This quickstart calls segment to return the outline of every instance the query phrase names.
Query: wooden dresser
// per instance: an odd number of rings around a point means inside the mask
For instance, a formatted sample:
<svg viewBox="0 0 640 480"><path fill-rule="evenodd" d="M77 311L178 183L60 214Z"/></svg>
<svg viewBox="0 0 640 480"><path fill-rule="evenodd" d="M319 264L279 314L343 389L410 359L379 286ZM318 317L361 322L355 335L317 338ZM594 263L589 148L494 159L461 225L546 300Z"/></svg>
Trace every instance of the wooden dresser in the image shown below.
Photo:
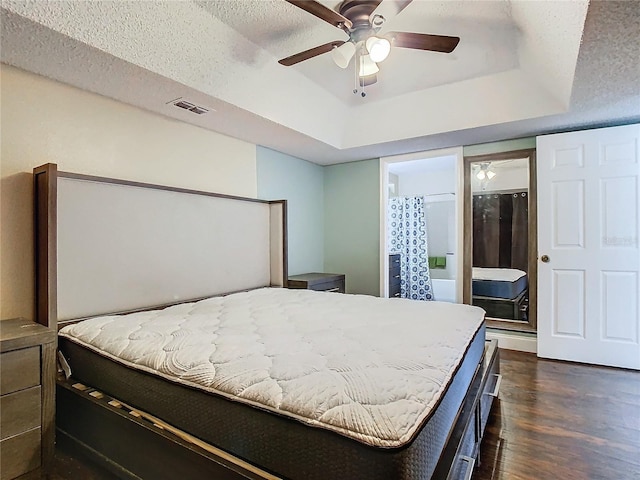
<svg viewBox="0 0 640 480"><path fill-rule="evenodd" d="M389 256L389 298L397 298L401 296L401 276L400 278L401 270L401 265L400 254L393 254Z"/></svg>
<svg viewBox="0 0 640 480"><path fill-rule="evenodd" d="M345 274L321 273L313 272L315 273L307 273L288 277L288 288L299 289L308 289L318 291L327 291L332 292L345 293Z"/></svg>
<svg viewBox="0 0 640 480"><path fill-rule="evenodd" d="M56 335L54 331L36 323L22 319L0 320L0 480L7 480L26 475L20 478L37 478L43 473L48 471L54 452L54 431L55 353Z"/></svg>

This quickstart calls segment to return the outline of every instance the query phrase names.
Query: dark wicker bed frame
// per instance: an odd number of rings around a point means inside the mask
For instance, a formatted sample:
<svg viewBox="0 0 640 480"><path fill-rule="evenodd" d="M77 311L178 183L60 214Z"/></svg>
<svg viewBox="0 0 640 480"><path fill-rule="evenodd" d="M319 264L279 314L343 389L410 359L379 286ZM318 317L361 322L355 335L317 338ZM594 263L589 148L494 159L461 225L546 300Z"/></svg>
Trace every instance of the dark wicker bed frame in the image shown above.
<svg viewBox="0 0 640 480"><path fill-rule="evenodd" d="M219 450L149 416L143 415L88 385L84 385L60 375L57 384L57 441L77 450L78 454L87 455L122 478L256 479L281 478ZM55 164L47 164L34 169L36 289L36 321L53 329L58 328L57 301L57 177L69 177L196 194L215 195L209 193L59 172ZM452 427L432 478L441 479L470 479L492 402L499 388L499 361L497 343L489 342ZM286 201L264 203L281 203L283 211L283 285L286 285ZM247 201L264 201L224 195L220 197Z"/></svg>

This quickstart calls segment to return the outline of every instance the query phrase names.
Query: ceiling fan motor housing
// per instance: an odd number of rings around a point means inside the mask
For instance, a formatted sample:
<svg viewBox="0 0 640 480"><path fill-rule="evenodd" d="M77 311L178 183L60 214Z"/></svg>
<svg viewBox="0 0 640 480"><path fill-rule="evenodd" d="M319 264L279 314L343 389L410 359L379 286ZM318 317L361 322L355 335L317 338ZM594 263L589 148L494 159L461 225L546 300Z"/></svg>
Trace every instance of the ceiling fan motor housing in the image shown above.
<svg viewBox="0 0 640 480"><path fill-rule="evenodd" d="M370 16L380 2L373 0L344 0L339 6L338 12L343 16L351 21L353 25L352 30L357 31L367 29L367 30L371 29Z"/></svg>

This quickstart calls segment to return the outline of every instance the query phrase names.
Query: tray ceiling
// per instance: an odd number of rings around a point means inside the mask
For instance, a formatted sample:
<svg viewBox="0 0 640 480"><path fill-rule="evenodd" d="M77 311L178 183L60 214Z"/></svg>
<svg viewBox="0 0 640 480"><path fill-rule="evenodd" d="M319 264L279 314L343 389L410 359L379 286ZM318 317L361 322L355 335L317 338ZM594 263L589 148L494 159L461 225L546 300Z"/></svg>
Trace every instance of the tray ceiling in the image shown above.
<svg viewBox="0 0 640 480"><path fill-rule="evenodd" d="M380 66L379 81L366 89L367 96L353 95L354 71L337 67L327 53L291 67L280 66L276 60L329 41L347 39L344 33L282 0L216 0L212 1L94 2L2 1L2 62L158 113L323 164L509 138L569 128L640 119L638 2L538 1L416 1L386 23L383 29L460 36L460 45L451 55L395 48ZM178 97L212 110L199 116L169 104ZM339 2L324 2L335 9Z"/></svg>

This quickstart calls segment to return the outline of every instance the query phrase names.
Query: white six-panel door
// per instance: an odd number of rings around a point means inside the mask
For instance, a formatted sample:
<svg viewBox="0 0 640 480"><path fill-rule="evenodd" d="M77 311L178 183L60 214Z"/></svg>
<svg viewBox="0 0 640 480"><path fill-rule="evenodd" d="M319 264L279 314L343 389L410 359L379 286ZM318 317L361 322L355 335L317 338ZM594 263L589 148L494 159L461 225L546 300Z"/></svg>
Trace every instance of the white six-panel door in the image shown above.
<svg viewBox="0 0 640 480"><path fill-rule="evenodd" d="M640 124L543 136L537 138L538 237L538 356L597 364L640 369L640 270L639 237L640 213L639 172Z"/></svg>

